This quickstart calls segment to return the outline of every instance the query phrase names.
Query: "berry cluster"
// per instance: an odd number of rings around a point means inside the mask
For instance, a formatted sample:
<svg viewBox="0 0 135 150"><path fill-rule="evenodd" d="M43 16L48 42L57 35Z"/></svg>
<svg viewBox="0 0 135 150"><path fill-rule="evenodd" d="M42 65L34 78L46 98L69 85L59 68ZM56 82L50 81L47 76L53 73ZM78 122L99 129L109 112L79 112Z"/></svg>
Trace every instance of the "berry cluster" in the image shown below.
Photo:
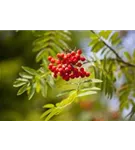
<svg viewBox="0 0 135 150"><path fill-rule="evenodd" d="M82 52L80 49L75 52L76 51L71 51L73 52L65 54L63 53L58 53L57 56L58 59L54 59L53 57L49 56L48 59L50 61L49 68L54 74L54 76L56 79L59 74L64 80L69 81L67 80L76 78L81 77L81 78L90 76L90 73L85 71L83 67L82 66L81 68L82 64L81 62L85 61L85 57L81 56Z"/></svg>

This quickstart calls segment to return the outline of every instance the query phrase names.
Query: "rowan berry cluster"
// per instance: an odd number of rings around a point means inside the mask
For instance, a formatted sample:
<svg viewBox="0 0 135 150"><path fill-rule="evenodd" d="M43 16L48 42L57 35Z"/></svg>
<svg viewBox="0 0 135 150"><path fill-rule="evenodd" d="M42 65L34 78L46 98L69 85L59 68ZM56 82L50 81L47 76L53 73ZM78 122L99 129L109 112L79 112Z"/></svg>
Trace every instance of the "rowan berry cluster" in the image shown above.
<svg viewBox="0 0 135 150"><path fill-rule="evenodd" d="M64 80L69 81L67 80L77 78L81 77L81 78L90 76L90 73L85 71L83 67L80 66L82 66L82 62L84 62L86 60L85 57L81 56L82 52L80 49L75 52L75 51L70 52L72 53L65 53L67 54L62 53L58 53L57 56L58 59L55 59L51 56L48 57L48 59L50 62L49 66L48 68L55 74L53 74L56 79L59 74Z"/></svg>

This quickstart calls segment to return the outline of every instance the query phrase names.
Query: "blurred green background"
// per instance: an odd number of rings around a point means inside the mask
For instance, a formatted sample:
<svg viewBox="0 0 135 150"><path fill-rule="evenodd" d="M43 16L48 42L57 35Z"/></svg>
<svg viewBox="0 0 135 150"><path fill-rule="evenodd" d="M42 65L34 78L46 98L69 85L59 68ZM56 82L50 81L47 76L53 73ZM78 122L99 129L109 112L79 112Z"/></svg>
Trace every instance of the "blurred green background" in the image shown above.
<svg viewBox="0 0 135 150"><path fill-rule="evenodd" d="M40 64L35 63L35 59L36 53L32 53L32 44L34 37L31 31L18 31L20 32L12 31L0 31L0 121L39 121L41 114L46 110L41 107L47 103L55 103L59 100L57 99L54 91L50 89L47 99L43 98L40 94L37 94L29 101L25 92L21 97L16 95L18 89L13 87L13 83L18 76L18 74L21 70L21 66L27 66L37 69ZM79 102L75 103L69 107L62 113L58 116L51 119L53 120L97 120L122 120L121 115L114 107L119 105L116 101L115 106L110 104L102 93L97 94L99 95L93 96L89 96L82 99L81 98ZM82 48L85 54L89 54L90 51L87 44L89 40L89 31L72 31L72 37L71 48Z"/></svg>

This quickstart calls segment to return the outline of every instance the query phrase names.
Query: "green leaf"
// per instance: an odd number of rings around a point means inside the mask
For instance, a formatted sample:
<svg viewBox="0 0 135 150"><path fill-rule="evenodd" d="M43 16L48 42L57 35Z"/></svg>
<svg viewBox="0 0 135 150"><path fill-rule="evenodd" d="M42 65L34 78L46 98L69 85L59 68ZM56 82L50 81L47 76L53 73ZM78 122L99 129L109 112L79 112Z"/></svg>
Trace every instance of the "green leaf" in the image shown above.
<svg viewBox="0 0 135 150"><path fill-rule="evenodd" d="M118 39L117 39L113 41L112 40L112 45L115 45L113 46L120 44L121 40L119 37Z"/></svg>
<svg viewBox="0 0 135 150"><path fill-rule="evenodd" d="M93 53L94 57L99 65L101 65L101 61L100 60L96 55L97 54Z"/></svg>
<svg viewBox="0 0 135 150"><path fill-rule="evenodd" d="M59 110L55 108L55 109L52 110L50 114L46 117L45 121L48 121L49 120L55 115L59 112Z"/></svg>
<svg viewBox="0 0 135 150"><path fill-rule="evenodd" d="M41 92L43 97L47 97L47 92L48 88L46 83L44 79L41 79Z"/></svg>
<svg viewBox="0 0 135 150"><path fill-rule="evenodd" d="M28 86L26 85L25 85L21 87L18 92L17 95L21 95L22 94L26 91Z"/></svg>
<svg viewBox="0 0 135 150"><path fill-rule="evenodd" d="M50 45L51 45L53 49L55 49L56 52L62 52L62 48L60 48L57 44L53 43L50 43Z"/></svg>
<svg viewBox="0 0 135 150"><path fill-rule="evenodd" d="M129 107L129 102L127 100L120 103L120 110L123 110L124 108L128 109Z"/></svg>
<svg viewBox="0 0 135 150"><path fill-rule="evenodd" d="M108 39L109 35L113 32L110 30L101 30L99 33L99 35L103 37L104 39Z"/></svg>
<svg viewBox="0 0 135 150"><path fill-rule="evenodd" d="M51 75L48 75L47 77L47 81L50 87L53 88L55 87L54 81Z"/></svg>
<svg viewBox="0 0 135 150"><path fill-rule="evenodd" d="M25 72L22 72L18 74L23 78L30 79L31 79L34 77L30 75Z"/></svg>
<svg viewBox="0 0 135 150"><path fill-rule="evenodd" d="M38 62L46 55L44 55L46 51L45 50L41 50L37 55L36 58L36 62Z"/></svg>
<svg viewBox="0 0 135 150"><path fill-rule="evenodd" d="M28 73L32 75L37 75L37 74L36 70L35 70L31 68L22 66L22 69L26 71Z"/></svg>
<svg viewBox="0 0 135 150"><path fill-rule="evenodd" d="M13 85L13 87L19 87L25 84L26 84L26 82L20 81L15 81Z"/></svg>
<svg viewBox="0 0 135 150"><path fill-rule="evenodd" d="M101 41L97 42L92 48L93 53L94 52L98 52L100 50L104 47L104 43Z"/></svg>
<svg viewBox="0 0 135 150"><path fill-rule="evenodd" d="M41 86L39 80L37 80L36 83L36 92L39 93L41 89Z"/></svg>
<svg viewBox="0 0 135 150"><path fill-rule="evenodd" d="M53 109L49 109L43 113L40 118L41 119L48 115L52 110Z"/></svg>
<svg viewBox="0 0 135 150"><path fill-rule="evenodd" d="M131 57L129 53L128 52L124 52L124 54L127 59L127 60L131 61Z"/></svg>
<svg viewBox="0 0 135 150"><path fill-rule="evenodd" d="M97 90L98 91L102 89L95 87L91 87L93 88L85 88L80 90L83 91L94 91L92 90L96 91Z"/></svg>
<svg viewBox="0 0 135 150"><path fill-rule="evenodd" d="M97 37L96 39L95 39L91 41L90 40L89 46L92 46L98 43L99 41Z"/></svg>
<svg viewBox="0 0 135 150"><path fill-rule="evenodd" d="M90 95L98 93L95 91L87 91L89 92L84 92L77 95L77 97L80 97Z"/></svg>
<svg viewBox="0 0 135 150"><path fill-rule="evenodd" d="M29 94L28 95L28 99L30 100L33 96L35 92L36 89L35 84L32 84L30 90Z"/></svg>
<svg viewBox="0 0 135 150"><path fill-rule="evenodd" d="M99 39L97 35L90 31L90 38L91 40L95 40Z"/></svg>
<svg viewBox="0 0 135 150"><path fill-rule="evenodd" d="M69 97L63 100L59 103L56 104L57 107L62 107L60 108L65 107L72 103L75 99L77 95L77 92L75 91L72 92L71 91Z"/></svg>
<svg viewBox="0 0 135 150"><path fill-rule="evenodd" d="M110 39L112 41L116 40L119 36L119 34L120 33L116 32L113 34L112 35Z"/></svg>
<svg viewBox="0 0 135 150"><path fill-rule="evenodd" d="M28 82L28 79L22 78L18 78L15 80L23 82Z"/></svg>
<svg viewBox="0 0 135 150"><path fill-rule="evenodd" d="M65 39L66 40L71 41L70 35L69 37L66 33L65 35L65 32L58 31L59 36L61 39Z"/></svg>
<svg viewBox="0 0 135 150"><path fill-rule="evenodd" d="M104 56L103 67L103 68L106 72L107 69L106 68L107 63L108 65L107 61L106 56Z"/></svg>
<svg viewBox="0 0 135 150"><path fill-rule="evenodd" d="M42 107L44 108L53 108L54 106L54 104L47 104Z"/></svg>
<svg viewBox="0 0 135 150"><path fill-rule="evenodd" d="M63 91L56 96L59 97L65 95L70 93L68 92L70 92L76 89L69 89L71 90L67 90Z"/></svg>
<svg viewBox="0 0 135 150"><path fill-rule="evenodd" d="M33 51L33 52L42 51L40 50L45 50L48 46L49 43L45 43L45 44L38 46L40 45L34 46Z"/></svg>
<svg viewBox="0 0 135 150"><path fill-rule="evenodd" d="M107 55L104 53L106 53L111 50L107 50L109 49L106 47L104 47L101 52L102 55Z"/></svg>
<svg viewBox="0 0 135 150"><path fill-rule="evenodd" d="M98 79L91 79L91 82L94 83L99 83L104 82L102 80Z"/></svg>

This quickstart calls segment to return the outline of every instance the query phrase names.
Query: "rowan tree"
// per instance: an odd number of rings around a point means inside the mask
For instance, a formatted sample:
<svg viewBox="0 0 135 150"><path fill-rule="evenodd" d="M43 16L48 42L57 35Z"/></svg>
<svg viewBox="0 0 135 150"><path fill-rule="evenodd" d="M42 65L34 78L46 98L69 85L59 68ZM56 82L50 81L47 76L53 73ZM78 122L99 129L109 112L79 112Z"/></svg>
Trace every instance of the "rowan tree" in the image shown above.
<svg viewBox="0 0 135 150"><path fill-rule="evenodd" d="M98 32L93 30L89 31L89 37L90 41L88 46L91 48L90 55L89 57L84 53L84 49L79 47L71 47L72 39L72 31L31 31L35 39L32 44L33 44L33 50L36 54L36 61L39 66L38 70L27 66L22 66L22 70L19 74L19 76L14 83L14 87L19 87L17 95L20 95L26 92L29 100L32 99L35 93L41 93L42 96L46 98L48 97L48 89L52 88L51 89L56 92L56 96L59 100L58 102L45 104L43 107L46 111L42 113L41 119L50 120L55 116L58 116L64 111L72 105L72 106L76 103L80 103L80 109L85 109L83 110L89 111L93 110L93 115L90 120L96 121L111 120L122 120L120 113L124 110L129 108L129 106L133 106L130 115L130 120L135 111L135 106L134 102L135 94L135 49L132 55L126 50L124 48L121 43L121 39L119 35L119 32L106 30L102 30ZM91 101L90 103L83 101L82 103L82 99L90 95L97 95L102 92L107 98L108 102L112 98L114 94L118 97L119 103L119 112L111 112L107 113L103 112L103 115L99 114L96 108L96 102ZM123 77L125 81L118 87L115 83ZM99 52L102 57L101 59L98 55ZM118 52L124 52L121 54ZM104 109L102 110L109 111Z"/></svg>

